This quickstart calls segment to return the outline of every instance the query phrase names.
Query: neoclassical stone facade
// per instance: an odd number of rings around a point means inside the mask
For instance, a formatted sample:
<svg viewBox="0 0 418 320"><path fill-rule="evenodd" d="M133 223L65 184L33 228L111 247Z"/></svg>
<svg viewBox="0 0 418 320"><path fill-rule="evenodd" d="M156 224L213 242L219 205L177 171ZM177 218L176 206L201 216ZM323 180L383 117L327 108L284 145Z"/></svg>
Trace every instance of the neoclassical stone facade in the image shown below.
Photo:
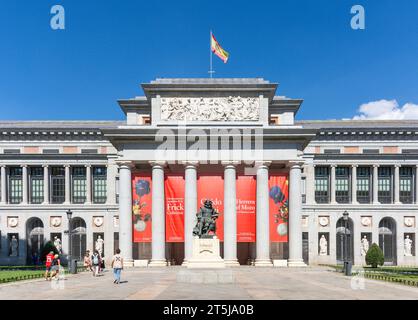
<svg viewBox="0 0 418 320"><path fill-rule="evenodd" d="M342 263L344 248L343 234L347 234L347 258L359 265L364 264L363 243L378 243L384 251L387 264L418 265L416 250L418 143L417 121L294 121L303 100L276 96L277 84L260 79L239 79L159 79L142 85L144 96L118 101L126 117L125 121L0 122L0 265L28 264L35 261L40 248L48 240L61 239L64 257L70 252L67 230L72 229L72 255L80 259L86 249L93 250L98 237L104 239L104 257L109 260L117 246L121 249L127 265L158 267L176 264L186 265L191 256L196 212L204 197L213 198L222 209L219 230L221 241L221 254L228 266L247 264L256 266L324 264ZM167 184L172 177L178 178L180 187L173 191ZM74 212L70 227L66 214L68 208ZM345 210L350 214L346 225L341 219ZM13 238L18 240L17 255Z"/></svg>

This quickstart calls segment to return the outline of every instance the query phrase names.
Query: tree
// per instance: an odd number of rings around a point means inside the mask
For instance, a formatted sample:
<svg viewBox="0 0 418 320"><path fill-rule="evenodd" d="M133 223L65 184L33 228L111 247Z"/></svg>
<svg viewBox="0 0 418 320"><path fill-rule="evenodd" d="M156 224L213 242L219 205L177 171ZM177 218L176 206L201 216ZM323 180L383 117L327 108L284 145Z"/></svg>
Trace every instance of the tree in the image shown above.
<svg viewBox="0 0 418 320"><path fill-rule="evenodd" d="M366 257L366 264L372 266L372 268L377 268L377 266L382 266L384 263L384 255L382 251L379 246L375 243L374 242L368 251L367 250Z"/></svg>
<svg viewBox="0 0 418 320"><path fill-rule="evenodd" d="M49 253L49 252L53 251L55 255L56 254L60 254L59 253L57 249L52 241L47 241L49 242L46 242L42 250L41 255L41 261L44 262L46 261L46 257Z"/></svg>

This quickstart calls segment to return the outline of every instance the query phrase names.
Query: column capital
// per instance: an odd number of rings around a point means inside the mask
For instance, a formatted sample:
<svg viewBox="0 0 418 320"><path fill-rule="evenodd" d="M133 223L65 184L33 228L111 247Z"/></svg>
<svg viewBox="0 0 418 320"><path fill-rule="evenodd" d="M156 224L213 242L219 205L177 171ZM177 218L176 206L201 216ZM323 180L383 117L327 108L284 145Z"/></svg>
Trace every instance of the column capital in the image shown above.
<svg viewBox="0 0 418 320"><path fill-rule="evenodd" d="M381 166L378 164L373 164L373 166L372 164L373 168L378 168Z"/></svg>
<svg viewBox="0 0 418 320"><path fill-rule="evenodd" d="M302 166L306 163L305 162L301 161L289 161L288 163L288 167L291 168L300 168L301 170Z"/></svg>
<svg viewBox="0 0 418 320"><path fill-rule="evenodd" d="M232 166L234 167L236 166L241 162L237 161L221 161L221 164L226 167L228 166Z"/></svg>
<svg viewBox="0 0 418 320"><path fill-rule="evenodd" d="M153 167L161 167L163 168L167 166L167 162L165 161L149 161L149 164Z"/></svg>
<svg viewBox="0 0 418 320"><path fill-rule="evenodd" d="M91 168L92 166L92 164L86 164L85 167L87 168Z"/></svg>
<svg viewBox="0 0 418 320"><path fill-rule="evenodd" d="M352 164L352 166L351 164L352 168L357 168L360 166L357 164Z"/></svg>
<svg viewBox="0 0 418 320"><path fill-rule="evenodd" d="M399 164L394 164L395 169L396 168L400 168L402 166Z"/></svg>
<svg viewBox="0 0 418 320"><path fill-rule="evenodd" d="M117 161L116 164L118 166L121 168L122 167L129 167L127 168L131 169L135 166L134 165L132 161Z"/></svg>
<svg viewBox="0 0 418 320"><path fill-rule="evenodd" d="M42 167L45 168L49 168L50 165L48 164L43 164Z"/></svg>
<svg viewBox="0 0 418 320"><path fill-rule="evenodd" d="M181 161L182 162L180 163L186 167L198 167L200 163L198 162L200 161Z"/></svg>
<svg viewBox="0 0 418 320"><path fill-rule="evenodd" d="M339 165L335 164L331 164L330 166L331 168L335 168Z"/></svg>
<svg viewBox="0 0 418 320"><path fill-rule="evenodd" d="M255 161L254 166L255 167L269 167L272 163L272 161Z"/></svg>
<svg viewBox="0 0 418 320"><path fill-rule="evenodd" d="M21 168L26 168L29 166L27 164L23 164L19 166L21 166Z"/></svg>
<svg viewBox="0 0 418 320"><path fill-rule="evenodd" d="M72 165L68 164L64 164L63 166L64 168L68 168Z"/></svg>

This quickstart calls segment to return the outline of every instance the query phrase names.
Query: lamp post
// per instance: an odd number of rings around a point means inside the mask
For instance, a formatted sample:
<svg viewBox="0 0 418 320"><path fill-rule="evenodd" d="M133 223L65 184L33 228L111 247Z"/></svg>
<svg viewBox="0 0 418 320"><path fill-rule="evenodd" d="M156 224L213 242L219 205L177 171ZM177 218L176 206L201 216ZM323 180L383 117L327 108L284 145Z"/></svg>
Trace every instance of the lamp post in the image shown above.
<svg viewBox="0 0 418 320"><path fill-rule="evenodd" d="M344 253L343 251L344 259L344 264L343 271L345 275L351 275L351 266L349 266L348 255L348 248L347 233L348 225L349 213L346 211L345 210L343 214L344 226Z"/></svg>
<svg viewBox="0 0 418 320"><path fill-rule="evenodd" d="M65 213L67 214L68 222L68 229L69 243L68 258L68 263L69 271L71 272L73 271L72 264L72 228L71 224L72 214L73 214L71 210L70 209Z"/></svg>

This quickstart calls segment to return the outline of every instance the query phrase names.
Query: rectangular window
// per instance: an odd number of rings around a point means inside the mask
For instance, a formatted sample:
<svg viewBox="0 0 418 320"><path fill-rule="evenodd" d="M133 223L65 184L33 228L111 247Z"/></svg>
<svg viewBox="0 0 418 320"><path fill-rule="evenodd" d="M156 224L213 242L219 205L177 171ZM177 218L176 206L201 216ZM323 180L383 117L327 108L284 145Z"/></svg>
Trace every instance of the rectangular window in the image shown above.
<svg viewBox="0 0 418 320"><path fill-rule="evenodd" d="M381 203L392 203L392 172L391 167L379 167L378 170L378 201Z"/></svg>
<svg viewBox="0 0 418 320"><path fill-rule="evenodd" d="M51 203L58 204L64 203L65 199L65 168L63 167L52 167L51 170Z"/></svg>
<svg viewBox="0 0 418 320"><path fill-rule="evenodd" d="M107 171L106 167L94 167L93 170L93 203L105 203L107 199Z"/></svg>
<svg viewBox="0 0 418 320"><path fill-rule="evenodd" d="M85 203L86 199L86 186L87 188L86 179L86 168L84 167L73 167L72 170L72 202L77 204L84 203Z"/></svg>
<svg viewBox="0 0 418 320"><path fill-rule="evenodd" d="M369 167L358 167L357 170L357 200L359 203L366 204L371 202L371 168Z"/></svg>
<svg viewBox="0 0 418 320"><path fill-rule="evenodd" d="M35 204L39 204L43 202L44 198L44 185L43 168L41 167L34 167L30 168L30 203Z"/></svg>
<svg viewBox="0 0 418 320"><path fill-rule="evenodd" d="M22 202L23 194L23 187L22 168L20 167L10 167L9 176L9 203L14 204L18 204Z"/></svg>
<svg viewBox="0 0 418 320"><path fill-rule="evenodd" d="M315 201L318 203L329 203L329 167L315 167Z"/></svg>
<svg viewBox="0 0 418 320"><path fill-rule="evenodd" d="M339 203L349 203L350 199L350 179L349 168L347 167L336 167L336 175L335 179L336 187L335 185L336 198L336 202Z"/></svg>
<svg viewBox="0 0 418 320"><path fill-rule="evenodd" d="M400 191L399 198L400 202L407 204L412 204L413 202L413 194L414 190L413 185L413 172L412 167L400 167L399 170L399 180L400 178L399 185Z"/></svg>

